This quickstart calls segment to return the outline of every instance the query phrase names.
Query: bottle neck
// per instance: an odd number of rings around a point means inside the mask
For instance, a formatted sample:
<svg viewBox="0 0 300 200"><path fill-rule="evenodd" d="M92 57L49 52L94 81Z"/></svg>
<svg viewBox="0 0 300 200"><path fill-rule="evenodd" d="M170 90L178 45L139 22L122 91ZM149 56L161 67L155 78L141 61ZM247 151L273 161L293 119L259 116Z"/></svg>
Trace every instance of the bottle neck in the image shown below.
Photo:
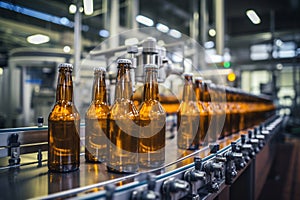
<svg viewBox="0 0 300 200"><path fill-rule="evenodd" d="M185 83L183 91L183 101L194 101L196 100L195 93L193 87L192 79L187 79L186 78Z"/></svg>
<svg viewBox="0 0 300 200"><path fill-rule="evenodd" d="M203 101L206 102L211 102L211 98L210 93L209 93L207 84L204 84L203 97Z"/></svg>
<svg viewBox="0 0 300 200"><path fill-rule="evenodd" d="M128 67L120 66L119 70L118 70L116 86L115 92L116 91L115 95L115 99L132 99L132 93L133 95L132 88L132 84L130 74L130 70Z"/></svg>
<svg viewBox="0 0 300 200"><path fill-rule="evenodd" d="M56 101L59 102L64 101L69 102L73 102L73 85L71 71L66 70L62 68L59 72L57 88L56 93Z"/></svg>
<svg viewBox="0 0 300 200"><path fill-rule="evenodd" d="M202 83L197 81L194 86L194 90L197 102L198 101L203 101L203 92Z"/></svg>
<svg viewBox="0 0 300 200"><path fill-rule="evenodd" d="M159 93L157 77L157 70L155 69L147 69L146 74L145 82L144 87L144 101L151 100L158 100L159 98Z"/></svg>
<svg viewBox="0 0 300 200"><path fill-rule="evenodd" d="M93 90L93 94L92 99L93 101L97 101L102 103L106 103L107 102L106 95L106 89L105 76L104 72L99 72L101 73L96 73L94 77Z"/></svg>

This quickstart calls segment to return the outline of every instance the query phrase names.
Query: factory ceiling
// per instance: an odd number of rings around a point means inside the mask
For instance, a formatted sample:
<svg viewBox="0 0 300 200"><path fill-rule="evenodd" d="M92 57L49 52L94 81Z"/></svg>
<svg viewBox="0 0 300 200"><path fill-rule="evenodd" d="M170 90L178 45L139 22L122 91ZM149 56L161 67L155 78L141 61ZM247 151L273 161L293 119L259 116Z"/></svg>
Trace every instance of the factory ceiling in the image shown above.
<svg viewBox="0 0 300 200"><path fill-rule="evenodd" d="M278 37L282 40L293 40L300 46L300 0L225 0L225 47L232 49L239 49L248 48L252 44L267 42L271 42ZM41 33L48 34L51 38L50 42L40 45L42 47L50 47L61 48L66 45L73 46L73 27L56 23L54 18L47 21L26 14L27 9L52 16L66 19L70 22L74 21L74 15L69 13L69 5L76 2L68 0L55 0L45 1L28 0L24 1L20 0L13 0L9 1L0 1L0 62L3 64L10 50L19 47L31 47L37 45L29 44L26 40L27 37L35 33ZM193 6L198 6L200 11L200 1L194 0L185 1L179 0L139 0L139 5L138 14L146 16L153 20L155 24L162 23L187 35L190 31L189 26L193 11ZM104 29L109 30L109 24L104 22L108 20L107 10L104 7L105 0L94 0L94 14L90 16L83 15L82 19L83 29L82 34L83 38L82 42L84 50L88 51L106 38L99 36L99 31ZM120 0L120 25L124 27L128 26L128 21L126 16L128 0ZM207 0L208 22L208 28L215 28L214 5L214 1ZM247 9L252 9L256 11L261 19L261 23L256 25L247 18L246 13ZM208 36L208 40L214 40L214 37ZM107 1L109 5L112 1Z"/></svg>

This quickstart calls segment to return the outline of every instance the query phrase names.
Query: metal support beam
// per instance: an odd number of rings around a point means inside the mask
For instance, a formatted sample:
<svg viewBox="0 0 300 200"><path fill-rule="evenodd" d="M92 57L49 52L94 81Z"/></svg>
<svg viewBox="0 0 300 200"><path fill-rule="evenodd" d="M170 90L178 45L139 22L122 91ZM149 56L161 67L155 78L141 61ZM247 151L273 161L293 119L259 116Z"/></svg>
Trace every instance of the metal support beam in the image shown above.
<svg viewBox="0 0 300 200"><path fill-rule="evenodd" d="M224 0L214 0L215 13L216 25L216 46L217 54L219 55L223 55L224 47L224 33L225 35L224 28L224 17L225 19L224 10Z"/></svg>
<svg viewBox="0 0 300 200"><path fill-rule="evenodd" d="M119 12L119 0L112 0L111 3L110 20L110 37L111 35L112 39L110 39L110 48L118 47L119 45L119 36L117 36L117 35L119 31L119 21L120 17Z"/></svg>
<svg viewBox="0 0 300 200"><path fill-rule="evenodd" d="M201 2L200 10L201 24L201 45L204 46L205 42L207 42L208 23L208 16L207 1L205 0L200 0Z"/></svg>
<svg viewBox="0 0 300 200"><path fill-rule="evenodd" d="M126 24L128 28L132 29L136 29L138 28L138 24L136 20L135 21L135 17L138 15L139 5L139 0L127 0L127 22Z"/></svg>
<svg viewBox="0 0 300 200"><path fill-rule="evenodd" d="M77 10L74 17L74 69L73 71L75 83L79 81L79 77L77 72L80 70L80 66L81 48L81 28L82 24L81 21L82 17L80 12L78 8Z"/></svg>
<svg viewBox="0 0 300 200"><path fill-rule="evenodd" d="M197 41L199 36L199 14L198 7L199 9L198 2L197 0L192 0L191 7L192 15L190 19L190 37L193 39Z"/></svg>

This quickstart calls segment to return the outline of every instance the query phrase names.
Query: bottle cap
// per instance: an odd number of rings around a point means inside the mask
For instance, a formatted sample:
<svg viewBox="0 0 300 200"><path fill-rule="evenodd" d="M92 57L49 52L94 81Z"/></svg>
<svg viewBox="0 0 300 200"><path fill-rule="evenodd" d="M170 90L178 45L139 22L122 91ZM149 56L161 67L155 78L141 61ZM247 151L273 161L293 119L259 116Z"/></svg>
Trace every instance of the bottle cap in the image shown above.
<svg viewBox="0 0 300 200"><path fill-rule="evenodd" d="M130 59L118 59L117 62L119 65L121 63L126 64L130 64L131 66L132 62Z"/></svg>
<svg viewBox="0 0 300 200"><path fill-rule="evenodd" d="M187 72L182 75L185 77L193 77L193 73L189 73Z"/></svg>
<svg viewBox="0 0 300 200"><path fill-rule="evenodd" d="M106 68L102 67L97 67L95 68L94 69L94 73L102 72L106 72Z"/></svg>
<svg viewBox="0 0 300 200"><path fill-rule="evenodd" d="M61 63L61 65L60 63L58 67L59 69L63 68L67 68L71 70L72 72L73 68L73 65L69 63Z"/></svg>
<svg viewBox="0 0 300 200"><path fill-rule="evenodd" d="M196 80L194 81L203 81L203 78L198 76L198 77L193 78Z"/></svg>
<svg viewBox="0 0 300 200"><path fill-rule="evenodd" d="M156 69L157 71L158 67L158 66L154 64L147 64L143 67L147 70L148 69Z"/></svg>

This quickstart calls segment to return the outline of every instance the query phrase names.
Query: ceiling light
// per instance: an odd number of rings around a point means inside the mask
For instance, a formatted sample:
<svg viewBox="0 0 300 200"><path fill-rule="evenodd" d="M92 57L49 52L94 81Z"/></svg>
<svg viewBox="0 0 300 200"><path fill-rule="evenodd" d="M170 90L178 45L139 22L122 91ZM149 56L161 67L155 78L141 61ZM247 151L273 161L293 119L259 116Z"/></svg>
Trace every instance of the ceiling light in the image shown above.
<svg viewBox="0 0 300 200"><path fill-rule="evenodd" d="M247 9L246 14L253 24L257 24L261 23L261 20L257 14L254 10L248 10Z"/></svg>
<svg viewBox="0 0 300 200"><path fill-rule="evenodd" d="M69 13L71 14L75 14L77 10L77 9L76 5L72 4L69 6Z"/></svg>
<svg viewBox="0 0 300 200"><path fill-rule="evenodd" d="M36 35L32 35L28 37L27 36L27 41L32 44L41 44L49 42L50 40L49 36L44 35L40 34L34 34Z"/></svg>
<svg viewBox="0 0 300 200"><path fill-rule="evenodd" d="M93 13L93 0L83 0L83 4L84 10L85 15L92 15Z"/></svg>
<svg viewBox="0 0 300 200"><path fill-rule="evenodd" d="M212 37L216 36L216 30L214 29L209 29L209 35Z"/></svg>
<svg viewBox="0 0 300 200"><path fill-rule="evenodd" d="M173 37L176 38L181 38L182 35L181 32L178 31L174 29L171 29L168 34Z"/></svg>
<svg viewBox="0 0 300 200"><path fill-rule="evenodd" d="M3 68L0 68L0 75L3 75Z"/></svg>
<svg viewBox="0 0 300 200"><path fill-rule="evenodd" d="M149 26L153 26L154 24L153 20L147 17L141 15L137 15L136 17L136 21L144 25Z"/></svg>
<svg viewBox="0 0 300 200"><path fill-rule="evenodd" d="M276 46L277 46L279 47L283 45L283 42L279 39L278 38L275 42Z"/></svg>
<svg viewBox="0 0 300 200"><path fill-rule="evenodd" d="M99 31L99 35L102 37L109 37L109 33L110 35L109 31L108 31L104 29Z"/></svg>
<svg viewBox="0 0 300 200"><path fill-rule="evenodd" d="M69 19L65 17L63 17L60 19L60 23L63 25L66 25L70 23Z"/></svg>
<svg viewBox="0 0 300 200"><path fill-rule="evenodd" d="M70 46L64 46L63 50L65 53L69 53L71 50Z"/></svg>
<svg viewBox="0 0 300 200"><path fill-rule="evenodd" d="M214 46L214 42L212 41L208 41L204 43L204 47L207 49L213 48Z"/></svg>
<svg viewBox="0 0 300 200"><path fill-rule="evenodd" d="M163 24L159 23L156 25L156 29L164 33L167 33L169 31L169 27Z"/></svg>

